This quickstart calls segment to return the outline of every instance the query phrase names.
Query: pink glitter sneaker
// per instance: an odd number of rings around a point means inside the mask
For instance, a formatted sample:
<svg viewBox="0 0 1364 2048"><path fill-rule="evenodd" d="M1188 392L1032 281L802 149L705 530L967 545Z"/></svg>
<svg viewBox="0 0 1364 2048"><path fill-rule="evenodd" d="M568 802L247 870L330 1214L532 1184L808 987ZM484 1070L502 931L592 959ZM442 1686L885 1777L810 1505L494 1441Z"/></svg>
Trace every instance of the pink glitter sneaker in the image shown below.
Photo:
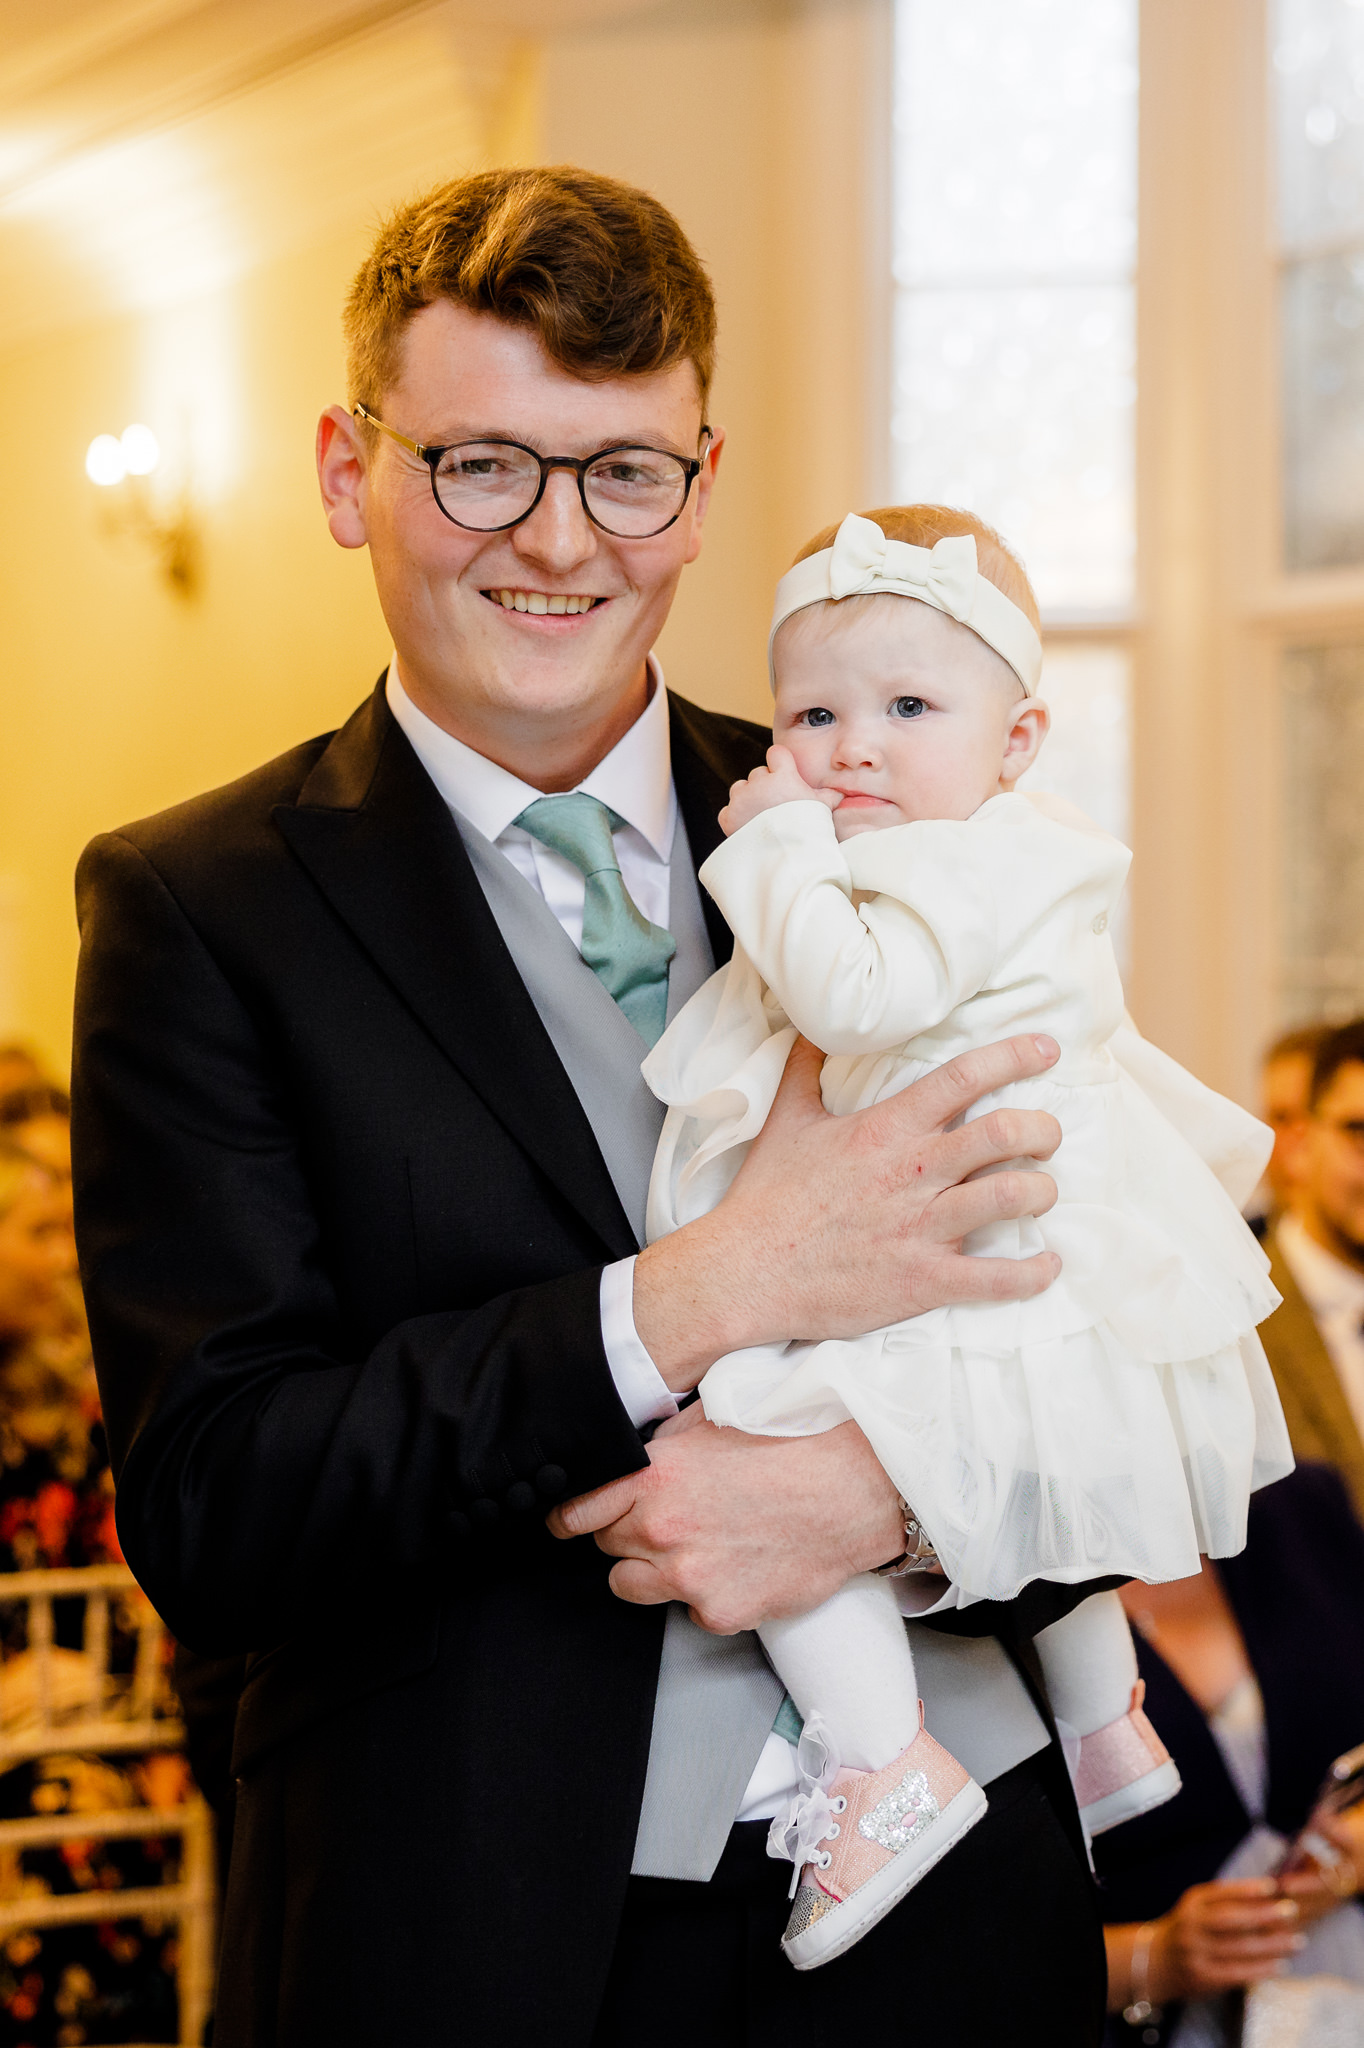
<svg viewBox="0 0 1364 2048"><path fill-rule="evenodd" d="M1083 1825L1090 1838L1149 1811L1175 1797L1182 1787L1177 1767L1143 1711L1144 1681L1136 1682L1129 1713L1082 1738L1075 1774L1075 1790Z"/></svg>
<svg viewBox="0 0 1364 2048"><path fill-rule="evenodd" d="M886 1767L876 1773L838 1768L824 1745L829 1767L817 1776L806 1766L807 1740L800 1747L808 1790L797 1796L790 1813L772 1824L768 1853L791 1856L800 1865L792 1910L782 1942L784 1952L798 1971L816 1968L845 1952L886 1915L987 1811L985 1791L922 1727L912 1743ZM807 1725L806 1735L819 1741L822 1732Z"/></svg>

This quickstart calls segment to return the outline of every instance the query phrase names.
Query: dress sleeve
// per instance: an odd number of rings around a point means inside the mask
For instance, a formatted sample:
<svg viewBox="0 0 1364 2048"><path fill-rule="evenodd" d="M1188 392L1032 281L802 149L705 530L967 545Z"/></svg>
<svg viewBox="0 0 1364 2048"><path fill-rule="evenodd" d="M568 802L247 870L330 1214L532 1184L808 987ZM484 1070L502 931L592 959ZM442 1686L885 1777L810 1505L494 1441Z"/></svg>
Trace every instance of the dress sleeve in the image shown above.
<svg viewBox="0 0 1364 2048"><path fill-rule="evenodd" d="M984 984L995 953L995 905L968 837L970 826L939 820L866 834L840 845L825 805L808 800L783 804L752 819L710 857L699 873L742 946L797 1028L826 1054L855 1055L887 1049L936 1024Z"/></svg>

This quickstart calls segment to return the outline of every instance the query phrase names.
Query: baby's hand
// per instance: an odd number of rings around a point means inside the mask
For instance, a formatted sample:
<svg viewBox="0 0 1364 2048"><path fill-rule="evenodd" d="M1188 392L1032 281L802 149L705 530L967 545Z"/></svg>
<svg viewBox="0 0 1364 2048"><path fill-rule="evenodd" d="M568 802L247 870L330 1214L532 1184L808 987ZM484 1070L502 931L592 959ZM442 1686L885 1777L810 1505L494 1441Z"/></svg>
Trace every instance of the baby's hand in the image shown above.
<svg viewBox="0 0 1364 2048"><path fill-rule="evenodd" d="M719 824L727 836L731 836L745 824L764 811L786 802L811 799L826 803L831 810L836 809L841 799L840 792L811 787L802 777L790 750L775 743L768 751L766 765L754 769L746 779L732 785L728 804L719 813Z"/></svg>

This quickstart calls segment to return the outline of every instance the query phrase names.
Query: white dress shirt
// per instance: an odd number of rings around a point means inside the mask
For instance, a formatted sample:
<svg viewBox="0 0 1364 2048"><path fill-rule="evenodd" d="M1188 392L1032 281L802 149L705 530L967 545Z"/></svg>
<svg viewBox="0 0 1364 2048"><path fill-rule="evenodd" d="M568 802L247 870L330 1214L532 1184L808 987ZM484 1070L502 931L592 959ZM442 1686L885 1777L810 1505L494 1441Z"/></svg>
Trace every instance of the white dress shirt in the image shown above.
<svg viewBox="0 0 1364 2048"><path fill-rule="evenodd" d="M1295 1216L1287 1213L1276 1226L1276 1238L1291 1273L1315 1321L1338 1376L1357 1427L1364 1436L1364 1273L1340 1260L1314 1240Z"/></svg>
<svg viewBox="0 0 1364 2048"><path fill-rule="evenodd" d="M390 709L446 804L495 845L541 896L580 951L586 881L581 869L513 823L526 808L544 794L447 733L411 702L400 681L396 653L390 664L385 692ZM678 809L671 774L669 723L662 671L650 656L651 695L643 714L577 789L602 801L625 822L612 835L626 890L643 914L658 926L668 929L671 851ZM602 1333L608 1366L622 1402L635 1428L677 1412L677 1404L638 1336L633 1319L633 1256L604 1268L600 1297Z"/></svg>

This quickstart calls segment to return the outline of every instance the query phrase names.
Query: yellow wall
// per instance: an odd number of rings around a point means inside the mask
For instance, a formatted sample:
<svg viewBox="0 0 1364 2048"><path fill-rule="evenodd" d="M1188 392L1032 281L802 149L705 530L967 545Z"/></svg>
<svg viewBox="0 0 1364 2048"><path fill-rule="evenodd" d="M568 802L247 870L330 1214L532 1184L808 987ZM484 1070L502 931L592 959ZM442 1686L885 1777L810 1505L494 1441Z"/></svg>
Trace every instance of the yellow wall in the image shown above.
<svg viewBox="0 0 1364 2048"><path fill-rule="evenodd" d="M730 433L705 548L680 594L660 649L670 681L701 703L768 720L765 643L773 583L811 532L883 494L882 324L889 283L883 202L890 15L884 0L829 0L804 7L698 9L700 23L642 23L552 40L543 52L543 159L583 162L654 191L675 211L713 274L721 313L719 364L712 414Z"/></svg>
<svg viewBox="0 0 1364 2048"><path fill-rule="evenodd" d="M0 387L7 393L9 481L0 495L0 559L4 566L0 646L0 874L18 883L12 1013L0 1026L24 1031L59 1065L68 1057L70 996L76 948L70 881L78 852L92 834L221 782L344 716L382 666L387 640L364 560L334 547L318 512L310 443L315 415L342 390L335 308L360 244L355 237L257 272L218 297L145 319L80 328L0 360ZM154 366L168 344L184 361L207 356L227 424L227 477L203 479L201 592L189 602L170 591L148 548L102 531L111 496L87 482L82 461L92 435L159 412Z"/></svg>
<svg viewBox="0 0 1364 2048"><path fill-rule="evenodd" d="M338 330L339 300L368 238L370 205L346 233L263 265L215 296L131 319L76 325L0 356L8 462L0 518L0 1033L18 1028L64 1065L76 944L70 875L90 835L222 781L343 717L372 683L388 648L364 559L332 545L318 510L310 444L318 411L344 394ZM885 0L837 0L791 9L736 5L689 11L689 20L553 36L538 51L538 143L529 95L519 100L520 155L578 162L646 184L676 211L712 269L721 304L721 362L713 413L731 432L706 552L687 580L661 650L672 683L703 703L766 717L764 634L773 580L809 531L878 492L874 467L880 216L868 165L880 142L888 13ZM82 473L88 440L140 417L162 430L172 466L190 449L202 537L203 589L189 602L169 591L148 549L102 531L109 501ZM3 932L9 902L17 905L8 996Z"/></svg>

